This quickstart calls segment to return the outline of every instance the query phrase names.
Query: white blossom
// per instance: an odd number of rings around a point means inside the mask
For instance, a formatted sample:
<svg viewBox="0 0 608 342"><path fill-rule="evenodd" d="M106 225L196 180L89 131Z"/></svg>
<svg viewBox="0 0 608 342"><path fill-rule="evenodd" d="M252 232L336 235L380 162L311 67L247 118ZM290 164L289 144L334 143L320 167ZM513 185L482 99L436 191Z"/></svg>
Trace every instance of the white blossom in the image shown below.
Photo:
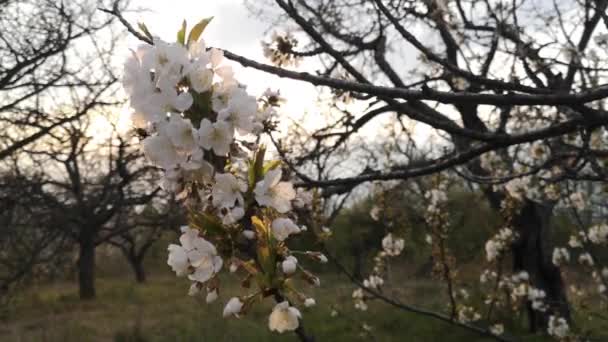
<svg viewBox="0 0 608 342"><path fill-rule="evenodd" d="M578 258L579 263L584 264L582 265L593 266L594 264L593 259L591 255L588 253L586 252L579 255L579 260Z"/></svg>
<svg viewBox="0 0 608 342"><path fill-rule="evenodd" d="M551 315L549 319L547 330L548 334L555 337L559 338L563 338L567 336L569 332L569 327L567 322L564 318Z"/></svg>
<svg viewBox="0 0 608 342"><path fill-rule="evenodd" d="M496 259L496 258L499 254L501 249L501 245L495 241L493 240L488 240L485 245L486 256L488 261L492 261Z"/></svg>
<svg viewBox="0 0 608 342"><path fill-rule="evenodd" d="M582 247L582 243L581 242L576 235L571 235L569 239L568 245L572 248L578 248Z"/></svg>
<svg viewBox="0 0 608 342"><path fill-rule="evenodd" d="M237 203L245 203L242 195L247 189L247 185L232 174L228 173L217 173L215 176L215 182L212 188L213 205L219 208L232 208Z"/></svg>
<svg viewBox="0 0 608 342"><path fill-rule="evenodd" d="M241 301L238 297L232 297L228 302L224 308L223 312L223 316L224 318L235 315L237 318L240 313L244 304Z"/></svg>
<svg viewBox="0 0 608 342"><path fill-rule="evenodd" d="M474 308L469 306L462 306L458 311L458 320L463 323L467 323L481 319L481 315L477 312L476 312Z"/></svg>
<svg viewBox="0 0 608 342"><path fill-rule="evenodd" d="M316 305L316 302L314 298L306 298L304 302L305 307L311 307Z"/></svg>
<svg viewBox="0 0 608 342"><path fill-rule="evenodd" d="M392 233L389 233L383 238L382 243L383 250L390 256L396 256L400 255L404 247L404 240L400 238L396 239L394 239Z"/></svg>
<svg viewBox="0 0 608 342"><path fill-rule="evenodd" d="M378 221L380 217L380 211L381 209L377 206L373 206L370 211L370 216L374 221Z"/></svg>
<svg viewBox="0 0 608 342"><path fill-rule="evenodd" d="M279 241L283 241L292 234L296 234L300 232L299 228L291 219L285 218L277 218L272 222L271 227L272 232L274 237Z"/></svg>
<svg viewBox="0 0 608 342"><path fill-rule="evenodd" d="M309 207L312 203L313 199L313 195L312 191L300 188L299 187L296 191L296 196L293 202L294 207L299 208L304 208Z"/></svg>
<svg viewBox="0 0 608 342"><path fill-rule="evenodd" d="M247 239L254 239L255 237L255 233L251 230L245 230L244 229L243 234Z"/></svg>
<svg viewBox="0 0 608 342"><path fill-rule="evenodd" d="M593 226L589 228L588 235L589 241L590 241L595 244L603 244L608 242L608 224L599 224Z"/></svg>
<svg viewBox="0 0 608 342"><path fill-rule="evenodd" d="M545 311L544 299L546 298L546 294L544 290L535 288L529 288L528 291L528 299L531 303L533 309L536 310L541 311Z"/></svg>
<svg viewBox="0 0 608 342"><path fill-rule="evenodd" d="M290 306L287 301L284 301L275 305L275 306L272 312L269 317L269 330L281 333L288 331L292 331L298 328L299 324L299 318L301 318L300 312L297 308Z"/></svg>
<svg viewBox="0 0 608 342"><path fill-rule="evenodd" d="M573 192L569 197L569 199L573 207L580 211L584 209L586 205L585 200L583 193L579 192Z"/></svg>
<svg viewBox="0 0 608 342"><path fill-rule="evenodd" d="M214 302L218 297L218 293L216 289L207 292L206 299L206 303L209 303L207 304Z"/></svg>
<svg viewBox="0 0 608 342"><path fill-rule="evenodd" d="M229 151L234 135L234 131L225 121L219 121L212 123L207 119L202 119L199 131L199 141L202 148L209 150L213 150L216 155L221 156L225 156Z"/></svg>
<svg viewBox="0 0 608 342"><path fill-rule="evenodd" d="M182 159L167 137L163 135L153 135L155 136L150 136L144 139L142 143L144 153L149 160L154 164L164 168L168 169L179 163Z"/></svg>
<svg viewBox="0 0 608 342"><path fill-rule="evenodd" d="M273 207L275 209L280 213L285 213L291 209L291 202L295 197L296 194L291 183L287 182L281 182L282 171L279 169L275 169L267 172L263 179L256 184L254 191L257 203L263 206Z"/></svg>
<svg viewBox="0 0 608 342"><path fill-rule="evenodd" d="M520 201L527 197L527 193L530 186L530 177L522 177L520 178L516 178L511 180L505 184L505 188L510 196Z"/></svg>
<svg viewBox="0 0 608 342"><path fill-rule="evenodd" d="M207 281L221 269L223 263L221 257L217 255L215 247L209 242L203 238L198 236L198 230L184 227L182 229L183 234L180 237L181 246L172 244L168 248L169 252L168 263L178 275L183 275L193 267L194 273L189 274L188 279L202 283Z"/></svg>
<svg viewBox="0 0 608 342"><path fill-rule="evenodd" d="M287 275L293 274L295 272L297 268L297 264L298 260L293 256L292 257L291 255L286 257L282 264L281 263L283 273Z"/></svg>
<svg viewBox="0 0 608 342"><path fill-rule="evenodd" d="M186 274L190 265L188 259L186 251L183 247L175 244L170 244L168 247L169 255L167 263L178 276L182 276Z"/></svg>
<svg viewBox="0 0 608 342"><path fill-rule="evenodd" d="M249 133L253 130L254 116L257 111L257 104L255 98L245 94L231 98L227 106L218 113L218 120L221 120L229 124L232 129L236 129L241 134Z"/></svg>
<svg viewBox="0 0 608 342"><path fill-rule="evenodd" d="M190 86L198 93L204 93L212 88L214 74L212 70L200 64L196 64L196 65L192 67L188 74L188 78L190 82Z"/></svg>
<svg viewBox="0 0 608 342"><path fill-rule="evenodd" d="M235 206L234 208L228 208L224 207L222 211L218 214L221 218L222 220L222 224L226 225L230 225L235 223L237 222L244 217L245 213L244 208L239 206Z"/></svg>
<svg viewBox="0 0 608 342"><path fill-rule="evenodd" d="M552 257L552 261L555 266L559 266L564 262L569 262L570 260L570 255L567 249L565 248L555 248L553 251Z"/></svg>
<svg viewBox="0 0 608 342"><path fill-rule="evenodd" d="M502 324L495 324L490 327L490 332L495 335L502 335L504 332L504 325Z"/></svg>
<svg viewBox="0 0 608 342"><path fill-rule="evenodd" d="M514 282L527 282L529 279L529 275L527 271L521 271L516 274L513 275L512 278Z"/></svg>
<svg viewBox="0 0 608 342"><path fill-rule="evenodd" d="M198 138L197 132L193 127L190 120L182 118L180 114L172 114L168 123L162 127L164 132L176 150L188 153L192 151L197 145L196 143Z"/></svg>
<svg viewBox="0 0 608 342"><path fill-rule="evenodd" d="M376 275L371 275L367 280L366 278L363 282L363 285L367 288L369 288L376 289L384 284L384 280L380 277Z"/></svg>

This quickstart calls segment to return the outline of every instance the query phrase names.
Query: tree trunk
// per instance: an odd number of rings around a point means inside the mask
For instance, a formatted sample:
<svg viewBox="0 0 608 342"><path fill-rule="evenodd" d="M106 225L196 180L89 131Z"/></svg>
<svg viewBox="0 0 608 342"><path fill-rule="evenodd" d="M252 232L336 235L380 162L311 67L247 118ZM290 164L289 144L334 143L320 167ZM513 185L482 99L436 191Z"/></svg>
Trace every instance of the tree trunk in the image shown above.
<svg viewBox="0 0 608 342"><path fill-rule="evenodd" d="M552 208L547 205L543 205L527 200L520 211L514 218L513 222L514 228L519 237L512 245L513 263L513 272L526 271L529 275L532 286L544 290L546 295L545 302L549 308L544 312L533 310L530 303L528 303L528 318L530 331L535 332L541 329L545 329L550 315L556 314L570 321L570 311L567 297L560 269L552 264L552 250L549 244L550 222L552 214Z"/></svg>
<svg viewBox="0 0 608 342"><path fill-rule="evenodd" d="M78 266L79 288L79 294L81 299L86 300L95 298L96 293L95 290L94 278L95 264L95 250L94 235L92 232L84 230L81 234L79 245L80 250L79 253Z"/></svg>
<svg viewBox="0 0 608 342"><path fill-rule="evenodd" d="M559 268L552 264L552 250L549 244L550 222L552 214L552 206L546 203L542 204L527 200L513 221L513 227L519 238L512 244L513 268L515 272L524 271L528 272L532 286L544 290L546 295L545 302L549 307L547 311L543 312L532 310L530 302L528 306L529 329L534 332L541 328L545 329L549 316L556 313L570 321L570 312L563 281ZM481 132L488 132L488 128L479 117L477 105L466 104L456 106L461 114L464 127ZM492 207L496 210L500 210L500 203L504 197L503 193L493 191L492 187L484 187L484 192ZM468 164L469 171L477 175L488 175L487 171L481 168L479 161ZM459 150L466 150L470 144L470 140L454 136L454 141ZM506 107L502 109L509 113L512 108Z"/></svg>
<svg viewBox="0 0 608 342"><path fill-rule="evenodd" d="M135 278L137 283L145 283L146 281L146 275L143 263L143 258L140 258L136 256L129 256L127 258L134 272Z"/></svg>
<svg viewBox="0 0 608 342"><path fill-rule="evenodd" d="M355 278L359 280L363 280L363 258L364 260L363 252L362 248L359 247L356 242L351 247L351 252L353 259L353 269L352 273Z"/></svg>

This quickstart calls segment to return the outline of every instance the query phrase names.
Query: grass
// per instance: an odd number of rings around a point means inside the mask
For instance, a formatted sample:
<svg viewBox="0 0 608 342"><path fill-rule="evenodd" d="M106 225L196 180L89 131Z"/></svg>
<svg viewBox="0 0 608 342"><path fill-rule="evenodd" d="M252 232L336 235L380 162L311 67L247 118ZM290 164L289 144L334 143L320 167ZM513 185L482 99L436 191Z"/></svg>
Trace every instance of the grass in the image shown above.
<svg viewBox="0 0 608 342"><path fill-rule="evenodd" d="M296 341L294 334L272 334L266 327L268 314L273 306L270 300L261 305L256 305L248 315L240 319L223 319L221 315L223 304L234 291L223 288L222 298L209 306L201 299L186 296L188 281L165 274L152 276L146 284L135 284L128 276L102 278L97 280L98 296L96 300L83 302L78 299L76 285L71 283L61 283L32 288L22 293L15 299L6 319L0 325L0 340L11 342L42 341L79 341L154 342L179 341ZM343 279L334 275L323 276L324 287L312 290L318 306L302 309L305 327L316 336L318 341L370 341L403 341L405 336L411 341L484 341L478 337L467 332L449 327L443 323L395 310L382 303L373 303L367 312L354 311L351 296L353 287ZM427 305L436 306L442 301L432 281L412 281L397 289L392 289L397 295L419 301L423 299Z"/></svg>
<svg viewBox="0 0 608 342"><path fill-rule="evenodd" d="M98 294L97 299L83 302L78 299L76 283L62 282L31 287L14 296L11 306L3 309L5 317L0 322L0 342L86 342L90 341L139 342L267 341L296 341L295 335L271 333L267 327L267 319L273 304L270 299L255 307L242 319L222 319L223 304L232 296L244 292L233 287L239 282L222 279L220 299L209 305L201 298L187 296L189 282L170 273L160 261L148 267L153 273L145 284L136 284L126 268L112 267L111 272L103 268L108 266L107 259L100 267L100 277L96 282ZM310 308L301 308L306 329L315 335L317 341L439 341L443 342L462 341L481 342L490 340L442 322L399 310L380 302L372 302L366 312L354 310L352 298L353 285L344 278L335 274L321 274L322 284L320 288L305 288L305 292L316 298L317 306ZM441 312L447 302L443 286L437 281L426 278L413 279L406 276L414 272L404 272L401 265L398 273L394 268L389 283L394 285L385 289L385 293L403 302ZM591 329L598 322L590 322L579 313L576 320ZM546 341L541 336L529 336L518 340L527 341Z"/></svg>

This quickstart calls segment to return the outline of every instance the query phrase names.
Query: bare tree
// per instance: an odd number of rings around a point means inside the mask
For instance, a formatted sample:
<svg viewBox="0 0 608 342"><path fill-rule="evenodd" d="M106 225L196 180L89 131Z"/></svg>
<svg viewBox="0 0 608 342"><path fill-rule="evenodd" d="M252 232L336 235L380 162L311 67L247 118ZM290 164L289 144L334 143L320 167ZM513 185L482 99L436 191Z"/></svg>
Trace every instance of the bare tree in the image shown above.
<svg viewBox="0 0 608 342"><path fill-rule="evenodd" d="M79 247L78 270L81 299L87 299L95 297L95 250L97 246L123 234L132 227L113 224L118 214L137 205L144 205L154 198L160 190L155 185L157 174L154 168L146 164L139 149L131 145L131 138L124 138L115 132L106 139L99 141L91 129L89 118L82 117L77 121L72 121L33 145L33 149L25 149L20 161L19 167L29 173L36 172L42 176L41 204L61 217L61 224L48 229L57 228Z"/></svg>
<svg viewBox="0 0 608 342"><path fill-rule="evenodd" d="M600 26L608 24L606 1L554 2L521 1L509 2L455 0L451 1L363 0L275 0L263 4L275 3L277 11L265 8L258 2L249 4L262 14L279 12L283 29L292 33L280 34L267 44L266 53L277 66L259 63L226 51L226 56L244 65L280 76L327 87L340 99L346 97L367 102L369 110L352 114L344 104L327 126L310 134L309 148L292 157L292 169L302 180L302 186L344 191L369 181L401 180L448 170L455 170L469 180L480 184L493 206L498 210L505 193L491 186L523 175L507 166L508 173L498 180L481 167L478 157L494 150L511 164L524 161L509 151L525 149L537 141L551 152L545 163L529 166L526 174L537 174L555 167L562 169L562 175L549 180L555 183L565 180L588 179L606 182L606 172L601 161L606 156L604 127L608 122L608 114L603 107L607 95L605 57L606 34L600 34ZM546 292L553 309L543 313L530 309L529 322L531 331L546 325L549 313L556 311L563 317L569 317L569 307L559 268L551 264L551 223L554 201L534 201L527 199L512 222L519 237L512 247L514 271L525 270L531 275L534 284ZM386 163L370 163L369 159L351 159L350 163L359 167L348 175L317 177L301 161L323 160L360 140L367 145L375 144L361 132L371 123L388 118L405 127L416 121L445 140L437 148L418 151L427 152L427 158L414 160L405 155L395 158L378 158ZM296 72L284 67L294 60L314 57L320 66L316 74ZM403 129L399 137L391 142L394 151L411 140L409 129ZM589 144L592 134L600 135L600 144Z"/></svg>
<svg viewBox="0 0 608 342"><path fill-rule="evenodd" d="M62 258L71 250L69 242L58 227L61 225L60 214L51 210L43 204L44 200L42 193L42 182L39 176L24 177L23 175L6 173L2 175L0 183L0 250L0 299L8 299L10 292L25 281L42 276L55 267L61 265Z"/></svg>
<svg viewBox="0 0 608 342"><path fill-rule="evenodd" d="M111 69L111 55L117 35L112 30L113 20L95 11L99 1L80 0L75 1L35 0L0 0L0 107L0 159L5 158L53 131L57 127L85 115L88 109L107 106L116 103L110 97L114 92L117 78Z"/></svg>
<svg viewBox="0 0 608 342"><path fill-rule="evenodd" d="M115 230L121 233L109 239L108 243L118 248L125 257L134 272L135 280L139 283L144 283L147 278L144 265L144 260L147 253L153 245L156 242L162 237L164 232L176 231L183 222L185 215L180 204L174 200L174 198L161 194L144 206L140 213L133 207L126 207L122 212L115 216L114 220Z"/></svg>
<svg viewBox="0 0 608 342"><path fill-rule="evenodd" d="M505 187L497 186L519 178L535 175L548 184L582 180L605 182L606 134L608 115L603 106L608 92L600 47L606 44L606 34L599 34L599 23L608 24L606 1L552 2L517 1L510 3L487 1L414 1L350 0L338 1L274 0L282 15L277 21L300 36L277 35L266 46L266 54L276 66L260 63L224 50L225 57L264 72L329 88L336 100L355 99L369 105L366 111L353 113L345 106L334 120L310 136L309 149L297 149L301 156L289 156L279 140L275 145L294 174L301 179L300 187L323 188L332 193L343 193L366 182L398 180L450 171L479 186L492 206L498 209L503 200L515 196ZM543 200L521 197L521 207L511 213L507 221L518 234L511 248L514 271L526 271L530 276L532 285L545 291L550 310L529 310L529 327L533 331L546 326L551 314L569 318L569 306L559 268L550 261L550 239L552 213L556 200L547 194ZM351 158L353 169L337 174L321 174L313 168L356 138L367 143L363 128L388 116L405 128L393 143L393 147L411 140L408 124L415 121L443 141L439 144L419 149L414 160L409 153L396 158L366 158L370 161L384 161L375 165ZM446 321L501 340L508 340L476 326L456 321L455 310L445 316L407 306L378 293L372 294L395 306ZM310 57L317 58L319 69L315 74L287 69L291 62ZM497 154L504 164L499 175L490 171L481 157ZM135 30L123 19L123 24L140 39L152 45L151 39ZM529 162L539 149L544 157L540 163ZM420 62L411 61L409 70L404 60L413 53ZM116 8L111 13L121 17Z"/></svg>

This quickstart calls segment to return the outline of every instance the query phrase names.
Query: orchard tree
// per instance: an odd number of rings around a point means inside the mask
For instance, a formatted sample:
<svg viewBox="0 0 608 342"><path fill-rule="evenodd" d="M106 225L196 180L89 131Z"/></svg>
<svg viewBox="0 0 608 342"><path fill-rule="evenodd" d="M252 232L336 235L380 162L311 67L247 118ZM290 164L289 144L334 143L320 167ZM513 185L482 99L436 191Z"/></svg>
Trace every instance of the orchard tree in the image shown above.
<svg viewBox="0 0 608 342"><path fill-rule="evenodd" d="M155 184L158 175L154 167L146 164L139 148L133 145L132 139L123 137L109 126L110 131L103 133L107 136L102 140L90 125L93 120L90 115L65 124L47 137L24 149L17 166L23 174L36 173L42 177L38 195L43 200L38 203L45 210L59 214L60 224L45 227L50 230L57 229L79 248L77 265L80 295L81 299L90 299L95 297L95 251L97 246L125 233L133 227L113 224L119 214L139 205L145 205L157 195L159 189Z"/></svg>
<svg viewBox="0 0 608 342"><path fill-rule="evenodd" d="M147 276L144 265L145 258L150 249L163 235L163 233L171 231L179 231L179 228L184 220L184 212L179 204L175 199L161 192L147 204L139 206L127 206L120 211L113 219L114 231L120 232L117 235L109 239L108 243L118 248L126 258L134 273L135 279L138 283L142 283L146 282Z"/></svg>
<svg viewBox="0 0 608 342"><path fill-rule="evenodd" d="M61 224L61 213L55 211L43 204L45 200L42 194L42 178L38 175L25 176L20 174L12 174L7 172L2 174L0 185L0 250L0 301L10 300L12 292L33 279L38 279L52 272L63 265L63 260L70 249L69 241L59 228Z"/></svg>
<svg viewBox="0 0 608 342"><path fill-rule="evenodd" d="M498 340L511 340L493 313L498 304L527 308L530 331L542 330L559 339L576 338L579 332L569 329L570 310L559 266L570 258L568 248L550 250L551 219L555 210L588 210L585 199L604 195L594 184L606 181L605 167L608 115L602 106L608 90L602 83L605 36L598 26L607 22L605 0L538 5L534 2L424 1L340 0L336 1L274 0L290 32L274 35L264 51L274 65L261 63L233 53L205 46L199 38L209 20L201 21L188 32L186 22L172 44L152 35L143 23L136 31L120 14L117 6L104 10L118 17L143 43L126 62L123 83L133 109L133 122L148 136L141 142L148 159L165 170L164 187L184 198L190 214L189 227L184 227L180 245L171 245L168 263L178 275L187 275L192 282L191 295L206 289L208 302L217 298L218 276L226 259L231 271L240 272L245 290L255 281L257 290L229 299L223 316L242 315L257 301L271 296L277 303L269 317L269 329L281 332L294 330L301 340L313 339L305 332L296 302L314 305L289 279L298 272L313 285L320 281L300 264L299 254L324 262L328 258L319 252L290 250L287 237L304 230L296 224L295 204L307 206L318 218L318 195L298 195L282 175L290 173L297 187L322 189L322 193L339 194L369 182L399 181L422 176L430 176L422 204L438 272L445 282L449 296L448 315L406 305L381 293L385 260L401 254L405 241L391 234L384 236L373 273L362 282L352 278L360 288L353 295L361 309L369 298L381 299L394 307L444 321ZM488 293L485 321L481 323L479 309L456 296L457 282L449 249L448 189L456 177L466 179L482 191L490 204L503 216L485 247L488 270L481 275L482 283L494 282ZM265 148L257 144L263 132L272 135L276 128L277 93L269 92L256 101L236 79L223 57L267 73L314 84L333 93L331 121L294 149L272 138L281 161L264 162ZM589 225L581 219L570 245L597 286L596 294L605 299L607 272L593 250L607 244L608 228L599 214ZM398 129L379 144L368 143L363 155L368 163L352 160L358 171L319 172L319 161L333 162L332 156L353 141L367 142L363 129L379 119ZM411 122L416 122L441 141L436 145L417 147ZM312 74L287 68L303 58L316 58L321 69ZM307 227L320 241L326 238L321 219ZM367 108L354 114L349 100ZM512 271L502 269L510 254ZM417 57L408 65L406 56Z"/></svg>
<svg viewBox="0 0 608 342"><path fill-rule="evenodd" d="M543 4L531 1L514 2L434 1L277 1L276 5L291 22L283 28L287 34L277 34L266 44L266 55L276 64L283 66L303 58L316 57L322 66L315 76L267 66L236 56L236 60L246 65L282 76L327 86L342 100L346 93L352 99L366 99L370 109L354 116L342 101L342 115L338 115L323 128L309 134L308 148L292 158L297 161L324 158L359 139L366 143L365 126L390 116L389 125L403 128L396 139L384 142L375 159L354 160L350 165L360 165L360 174L334 179L314 179L302 173L303 185L330 188L355 186L369 181L405 179L449 169L480 185L492 205L499 210L507 197L516 198L518 202L509 219L515 238L507 243L511 247L513 272L525 271L531 278L531 284L547 296L551 309L535 311L533 299L528 302L530 330L546 327L552 315L569 318L569 307L559 269L552 261L553 251L550 240L552 211L557 204L569 204L565 180L605 181L606 113L602 110L605 94L603 61L606 41L606 3L601 1ZM431 156L421 164L399 148L412 140L411 121L427 124L446 140L436 147L421 150ZM391 145L389 157L380 156ZM550 96L560 100L551 104ZM590 92L597 96L585 97Z"/></svg>
<svg viewBox="0 0 608 342"><path fill-rule="evenodd" d="M116 36L112 29L114 21L95 9L104 2L87 0L67 1L45 0L8 0L0 2L0 105L0 160L17 153L20 149L51 133L55 128L85 115L90 108L102 108L112 105L116 102L110 97L116 89L114 85L117 79L110 66Z"/></svg>

